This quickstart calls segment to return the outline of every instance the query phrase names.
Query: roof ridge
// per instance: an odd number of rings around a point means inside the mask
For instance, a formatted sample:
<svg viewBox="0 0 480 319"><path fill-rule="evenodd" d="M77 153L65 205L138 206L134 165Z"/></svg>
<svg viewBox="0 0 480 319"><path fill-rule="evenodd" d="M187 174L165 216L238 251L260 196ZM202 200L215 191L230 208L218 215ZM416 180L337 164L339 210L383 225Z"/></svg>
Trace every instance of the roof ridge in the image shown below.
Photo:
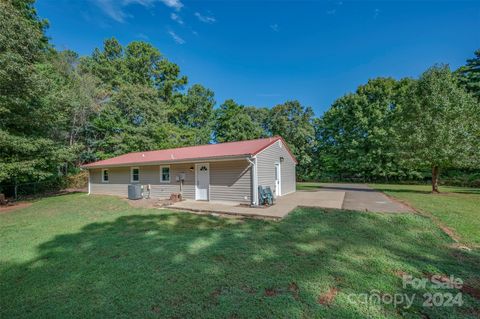
<svg viewBox="0 0 480 319"><path fill-rule="evenodd" d="M140 154L152 152L165 151L183 149L197 147L215 145L219 145L235 143L247 142L263 140L272 139L278 139L282 138L278 135L275 135L275 136L259 138L255 139L236 141L223 142L219 143L205 144L186 146L174 147L175 148L159 149L155 150L143 151L131 152L120 155L118 156L121 156L131 154Z"/></svg>

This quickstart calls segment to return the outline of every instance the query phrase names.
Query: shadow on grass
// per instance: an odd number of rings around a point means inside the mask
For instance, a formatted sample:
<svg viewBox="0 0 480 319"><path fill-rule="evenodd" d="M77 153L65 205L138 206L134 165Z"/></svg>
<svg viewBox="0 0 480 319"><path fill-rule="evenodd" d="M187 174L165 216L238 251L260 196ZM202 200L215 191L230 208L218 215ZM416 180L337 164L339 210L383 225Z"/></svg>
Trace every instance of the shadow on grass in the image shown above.
<svg viewBox="0 0 480 319"><path fill-rule="evenodd" d="M417 275L427 272L453 274L467 280L478 280L480 257L477 253L460 252L446 248L447 237L426 219L412 215L397 216L343 212L324 212L314 209L299 209L279 223L254 220L243 221L176 213L152 213L124 216L113 221L86 225L80 232L58 236L38 246L38 257L26 263L1 264L1 298L0 317L78 317L207 318L275 318L318 317L345 318L396 317L402 311L387 305L366 306L347 300L348 293L363 293L375 289L387 293L402 292L401 279L394 273L398 270ZM454 317L464 316L463 311L480 306L479 301L466 297L466 308L423 308L419 300L408 312L435 317L446 315ZM318 303L319 296L334 287L340 292L329 306Z"/></svg>

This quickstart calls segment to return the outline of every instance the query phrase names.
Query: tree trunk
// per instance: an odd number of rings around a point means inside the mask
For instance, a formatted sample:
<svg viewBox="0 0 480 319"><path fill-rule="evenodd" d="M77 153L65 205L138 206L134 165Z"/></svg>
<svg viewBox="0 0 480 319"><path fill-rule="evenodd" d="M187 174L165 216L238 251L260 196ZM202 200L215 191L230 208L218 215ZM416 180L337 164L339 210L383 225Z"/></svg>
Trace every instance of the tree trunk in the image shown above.
<svg viewBox="0 0 480 319"><path fill-rule="evenodd" d="M438 185L439 171L439 167L437 166L433 166L432 169L432 192L435 193L439 193Z"/></svg>

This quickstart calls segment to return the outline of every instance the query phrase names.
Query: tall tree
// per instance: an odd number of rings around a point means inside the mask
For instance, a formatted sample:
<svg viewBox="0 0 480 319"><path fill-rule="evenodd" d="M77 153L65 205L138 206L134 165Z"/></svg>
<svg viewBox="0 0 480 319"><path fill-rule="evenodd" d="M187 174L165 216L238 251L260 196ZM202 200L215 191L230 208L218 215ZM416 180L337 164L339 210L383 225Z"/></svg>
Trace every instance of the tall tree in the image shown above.
<svg viewBox="0 0 480 319"><path fill-rule="evenodd" d="M170 121L185 130L190 130L194 138L191 144L206 144L210 142L212 135L214 117L213 110L215 104L214 93L208 89L199 84L196 84L188 89L187 93L178 97L175 101L175 106L170 113Z"/></svg>
<svg viewBox="0 0 480 319"><path fill-rule="evenodd" d="M413 86L411 92L407 97L401 110L401 121L397 124L400 131L404 155L415 166L427 166L431 168L432 174L432 192L439 192L438 183L441 169L454 167L458 168L478 165L478 155L480 151L480 107L471 94L467 93L464 88L459 85L457 78L453 75L448 66L442 65L436 65L427 70Z"/></svg>
<svg viewBox="0 0 480 319"><path fill-rule="evenodd" d="M474 52L475 56L474 58L468 59L466 65L459 68L456 72L459 76L459 80L461 84L465 87L467 91L471 93L480 101L480 48Z"/></svg>
<svg viewBox="0 0 480 319"><path fill-rule="evenodd" d="M180 68L175 64L170 62L153 46L144 42L132 42L124 48L114 37L105 41L103 49L95 49L91 57L83 57L80 62L80 74L87 74L100 79L99 94L103 99L98 101L99 108L89 121L89 125L86 129L86 151L84 158L90 160L110 157L128 152L186 145L190 145L196 136L193 131L180 127L171 121L177 101L181 104L185 102L180 92L183 86L188 81L186 77L180 75ZM190 98L185 98L188 103L192 101L195 89L192 90Z"/></svg>
<svg viewBox="0 0 480 319"><path fill-rule="evenodd" d="M215 112L215 121L214 134L216 142L223 142L238 141L258 138L263 136L264 132L260 126L254 122L248 113L246 112L245 107L236 103L232 100L226 100Z"/></svg>
<svg viewBox="0 0 480 319"><path fill-rule="evenodd" d="M315 145L315 132L313 124L313 120L314 114L312 108L303 106L297 101L288 101L283 104L278 105L272 108L270 112L269 128L272 135L279 135L283 137L296 157L298 158L299 162L298 172L301 179L306 178L311 172L311 168L313 152Z"/></svg>
<svg viewBox="0 0 480 319"><path fill-rule="evenodd" d="M408 79L397 81L391 78L376 78L368 81L365 85L359 86L355 93L349 94L336 100L330 108L317 123L316 133L319 144L317 151L317 171L324 171L335 174L368 179L379 179L402 178L414 173L406 167L398 156L398 139L395 129L397 118L399 100L401 100L402 92L406 92L413 81Z"/></svg>
<svg viewBox="0 0 480 319"><path fill-rule="evenodd" d="M51 52L44 34L45 22L37 17L31 1L12 0L0 2L0 67L0 172L0 181L5 183L44 179L55 175L60 165L70 157L67 150L62 147L61 143L54 141L52 137L58 123L56 113L57 105L51 104L48 96L51 91L51 83L45 72L51 65L49 59Z"/></svg>
<svg viewBox="0 0 480 319"><path fill-rule="evenodd" d="M115 38L105 39L103 50L95 49L91 57L86 57L82 59L81 64L82 71L91 73L101 79L108 89L112 90L112 95L123 84L141 85L154 88L156 89L160 98L165 102L170 103L179 90L187 83L187 76L180 76L180 68L176 64L169 61L161 54L159 50L148 43L141 41L133 41L124 48Z"/></svg>
<svg viewBox="0 0 480 319"><path fill-rule="evenodd" d="M247 113L255 124L256 126L260 127L263 132L261 136L262 137L270 136L270 109L263 107L248 106L244 108L246 113Z"/></svg>

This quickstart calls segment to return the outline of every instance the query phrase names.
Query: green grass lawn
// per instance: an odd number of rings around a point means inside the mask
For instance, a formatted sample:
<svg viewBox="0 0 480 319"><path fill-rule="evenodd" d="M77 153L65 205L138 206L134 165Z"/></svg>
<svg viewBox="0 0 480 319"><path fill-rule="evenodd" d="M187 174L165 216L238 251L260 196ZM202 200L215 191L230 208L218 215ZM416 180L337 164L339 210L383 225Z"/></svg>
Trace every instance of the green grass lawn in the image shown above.
<svg viewBox="0 0 480 319"><path fill-rule="evenodd" d="M480 189L442 186L440 188L441 194L431 194L431 185L401 185L379 184L372 184L371 187L378 189L393 197L397 198L408 203L417 209L431 214L436 217L444 224L455 231L460 237L460 239L463 243L480 247Z"/></svg>
<svg viewBox="0 0 480 319"><path fill-rule="evenodd" d="M480 252L452 249L452 242L430 219L413 214L384 214L298 209L280 222L256 220L240 220L150 209L131 208L125 201L112 197L76 194L42 199L27 208L0 215L0 318L132 318L403 318L478 318L480 301L467 293L463 294L463 307L422 307L423 292L459 293L456 289L443 290L430 288L416 290L402 287L401 273L407 273L420 278L434 273L461 277L474 290L480 288ZM359 295L373 290L383 295L398 293L416 294L412 307L406 309L386 304L364 302Z"/></svg>

